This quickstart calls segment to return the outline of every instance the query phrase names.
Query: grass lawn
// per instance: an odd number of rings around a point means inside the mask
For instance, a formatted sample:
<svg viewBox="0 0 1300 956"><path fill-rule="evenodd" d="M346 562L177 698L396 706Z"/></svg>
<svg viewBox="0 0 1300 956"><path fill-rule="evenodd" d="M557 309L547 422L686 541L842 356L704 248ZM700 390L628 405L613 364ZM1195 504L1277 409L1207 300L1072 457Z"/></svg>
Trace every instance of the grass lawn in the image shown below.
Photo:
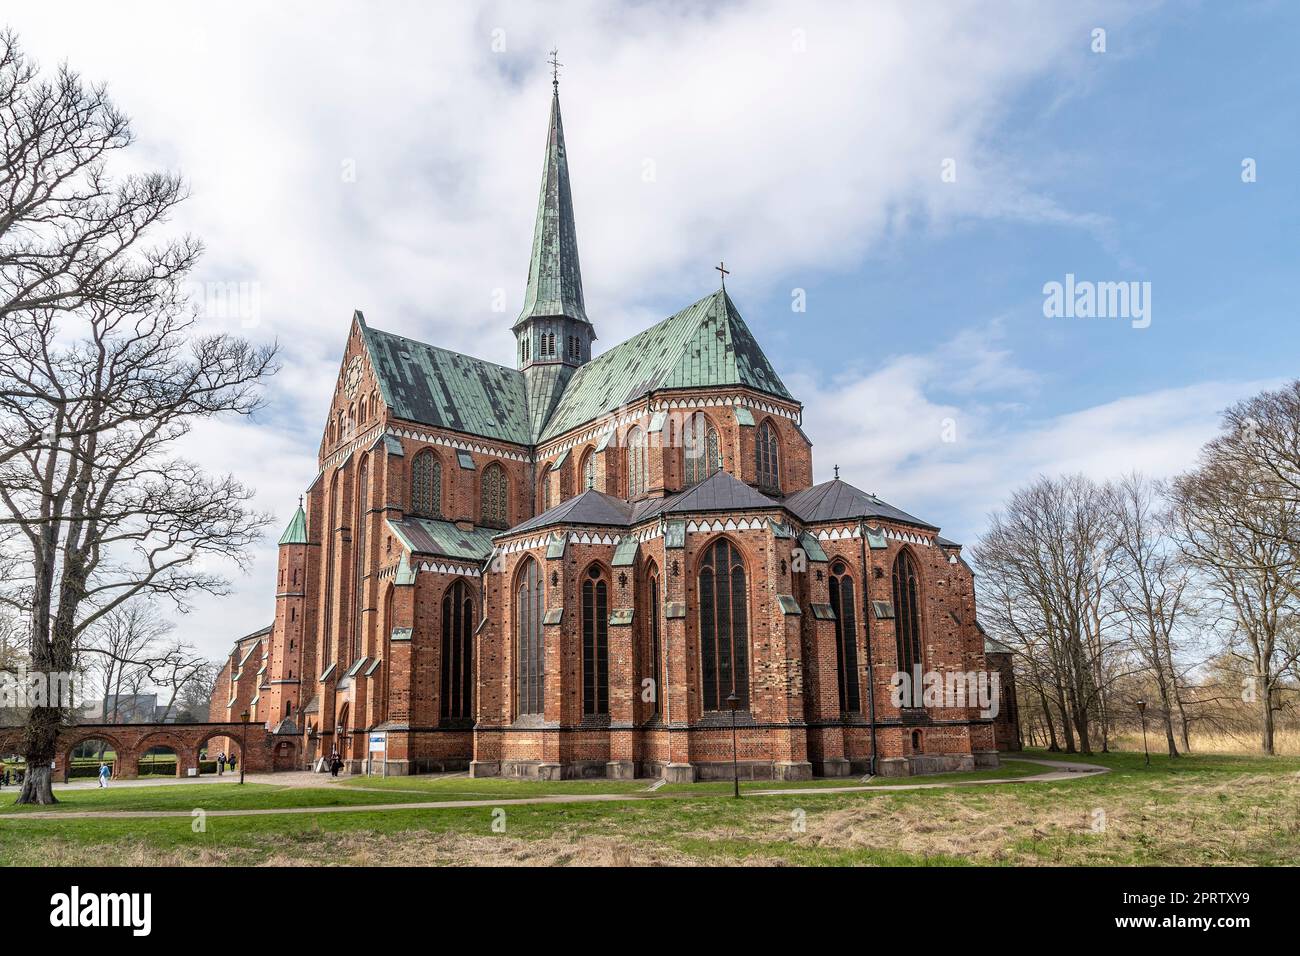
<svg viewBox="0 0 1300 956"><path fill-rule="evenodd" d="M1113 772L1058 782L893 792L835 793L834 781L818 781L824 792L730 799L728 782L672 789L673 798L621 802L494 806L492 800L551 793L643 790L645 782L587 781L536 783L456 777L354 780L347 785L293 790L269 785L192 785L60 793L69 809L166 809L357 805L448 799L480 799L482 807L210 818L198 833L189 817L153 819L25 819L22 811L0 815L0 864L77 864L394 864L933 864L1293 864L1300 858L1300 758L1195 755L1174 760L1154 755L1148 769L1140 752L1070 757L1042 753L1029 755L1104 764ZM917 778L926 783L1041 772L1037 765L1010 762L999 771ZM776 789L757 782L748 789Z"/></svg>

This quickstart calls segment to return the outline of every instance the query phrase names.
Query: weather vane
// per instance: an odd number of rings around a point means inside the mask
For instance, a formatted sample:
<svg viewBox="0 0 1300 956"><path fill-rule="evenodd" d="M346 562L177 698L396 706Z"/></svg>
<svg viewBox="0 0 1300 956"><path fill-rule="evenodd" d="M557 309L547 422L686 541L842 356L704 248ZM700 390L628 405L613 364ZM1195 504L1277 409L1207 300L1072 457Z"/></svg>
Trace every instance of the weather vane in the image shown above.
<svg viewBox="0 0 1300 956"><path fill-rule="evenodd" d="M553 77L553 86L554 92L558 94L558 73L559 69L563 64L558 61L558 48L553 48L550 52L549 58L547 62L551 65Z"/></svg>

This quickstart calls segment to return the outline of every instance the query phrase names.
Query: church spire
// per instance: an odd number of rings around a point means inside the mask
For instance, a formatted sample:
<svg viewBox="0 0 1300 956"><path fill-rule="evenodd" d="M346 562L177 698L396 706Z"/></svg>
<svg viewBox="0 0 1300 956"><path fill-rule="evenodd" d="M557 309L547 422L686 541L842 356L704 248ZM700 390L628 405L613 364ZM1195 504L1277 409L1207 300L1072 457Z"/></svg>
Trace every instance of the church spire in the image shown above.
<svg viewBox="0 0 1300 956"><path fill-rule="evenodd" d="M516 330L530 319L564 317L589 324L584 305L574 217L558 92L558 80L552 80L554 84L543 173L538 202L527 287L522 311L514 326Z"/></svg>
<svg viewBox="0 0 1300 956"><path fill-rule="evenodd" d="M591 359L595 331L585 312L578 254L575 223L558 93L558 58L553 49L550 59L553 87L548 134L524 304L513 330L517 340L517 362L525 377L533 435L540 435L575 371Z"/></svg>

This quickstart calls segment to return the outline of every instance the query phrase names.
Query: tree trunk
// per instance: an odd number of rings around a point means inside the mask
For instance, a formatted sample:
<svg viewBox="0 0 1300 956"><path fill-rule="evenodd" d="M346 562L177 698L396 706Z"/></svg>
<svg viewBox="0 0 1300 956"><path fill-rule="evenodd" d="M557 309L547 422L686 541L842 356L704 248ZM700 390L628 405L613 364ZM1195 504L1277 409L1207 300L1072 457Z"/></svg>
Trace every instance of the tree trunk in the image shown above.
<svg viewBox="0 0 1300 956"><path fill-rule="evenodd" d="M57 708L33 708L24 728L23 751L26 761L26 771L22 788L15 804L21 805L51 805L58 802L53 793L51 765L56 756L61 713Z"/></svg>
<svg viewBox="0 0 1300 956"><path fill-rule="evenodd" d="M1271 691L1266 678L1261 678L1264 685L1264 692L1259 696L1263 706L1263 719L1261 743L1263 753L1270 756L1275 755L1275 735L1274 712Z"/></svg>

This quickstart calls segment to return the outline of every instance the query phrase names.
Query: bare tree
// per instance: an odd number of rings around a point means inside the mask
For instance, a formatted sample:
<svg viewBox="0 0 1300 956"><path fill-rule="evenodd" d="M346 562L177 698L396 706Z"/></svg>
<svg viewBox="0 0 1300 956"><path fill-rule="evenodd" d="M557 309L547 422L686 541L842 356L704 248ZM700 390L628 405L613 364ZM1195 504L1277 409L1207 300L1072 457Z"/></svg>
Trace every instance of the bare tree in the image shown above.
<svg viewBox="0 0 1300 956"><path fill-rule="evenodd" d="M8 580L1 599L28 617L31 627L31 667L46 673L72 673L79 640L103 616L138 596L169 596L182 611L194 593L226 593L227 583L214 569L222 558L240 565L268 518L248 508L251 492L230 476L213 477L169 451L200 420L224 414L249 415L258 405L258 384L274 370L274 347L258 348L226 335L199 335L181 285L199 254L199 243L188 238L147 246L149 229L164 220L185 195L180 179L162 174L111 181L103 160L132 141L128 124L100 87L89 87L64 67L50 84L42 81L9 35L0 38L0 123L6 152L0 186L6 204L0 216L0 531L28 570ZM54 803L49 771L64 708L34 707L25 722L23 748L29 768L19 803Z"/></svg>
<svg viewBox="0 0 1300 956"><path fill-rule="evenodd" d="M179 698L186 689L194 685L204 686L209 682L213 671L212 663L190 644L178 642L168 647L161 658L149 667L149 676L152 684L168 695L158 720L167 721L171 719Z"/></svg>
<svg viewBox="0 0 1300 956"><path fill-rule="evenodd" d="M102 616L86 633L86 639L79 643L78 651L86 666L86 671L95 678L103 703L103 723L117 723L133 715L121 713L122 691L139 682L140 675L148 676L157 659L162 657L161 642L173 628L172 623L163 619L152 602L138 599L120 605Z"/></svg>
<svg viewBox="0 0 1300 956"><path fill-rule="evenodd" d="M1229 414L1224 433L1203 448L1198 468L1173 482L1179 543L1188 561L1199 571L1209 591L1217 596L1231 620L1229 651L1246 665L1249 675L1241 698L1257 704L1260 723L1260 745L1264 753L1274 754L1275 718L1285 675L1295 669L1300 651L1295 640L1297 605L1300 591L1300 501L1281 477L1270 444L1258 441L1259 428L1244 428Z"/></svg>
<svg viewBox="0 0 1300 956"><path fill-rule="evenodd" d="M1115 570L1116 548L1106 489L1078 474L1058 479L1042 477L1013 493L1004 510L991 516L989 528L971 552L979 568L982 614L999 639L1013 648L1042 698L1045 713L1055 704L1068 753L1078 749L1091 753L1093 717L1101 718L1103 743L1107 738L1107 691L1120 673L1107 666L1106 659L1114 645L1114 611L1107 599Z"/></svg>
<svg viewBox="0 0 1300 956"><path fill-rule="evenodd" d="M212 661L205 661L203 666L196 668L191 677L180 688L177 700L177 723L200 723L208 721L214 686L219 669Z"/></svg>
<svg viewBox="0 0 1300 956"><path fill-rule="evenodd" d="M1175 647L1191 598L1191 570L1182 560L1172 536L1172 519L1161 497L1161 486L1134 472L1110 486L1116 536L1118 573L1113 580L1113 596L1124 617L1133 649L1157 689L1169 756L1179 756L1174 727L1174 714L1185 709L1179 690L1179 669L1175 659Z"/></svg>

